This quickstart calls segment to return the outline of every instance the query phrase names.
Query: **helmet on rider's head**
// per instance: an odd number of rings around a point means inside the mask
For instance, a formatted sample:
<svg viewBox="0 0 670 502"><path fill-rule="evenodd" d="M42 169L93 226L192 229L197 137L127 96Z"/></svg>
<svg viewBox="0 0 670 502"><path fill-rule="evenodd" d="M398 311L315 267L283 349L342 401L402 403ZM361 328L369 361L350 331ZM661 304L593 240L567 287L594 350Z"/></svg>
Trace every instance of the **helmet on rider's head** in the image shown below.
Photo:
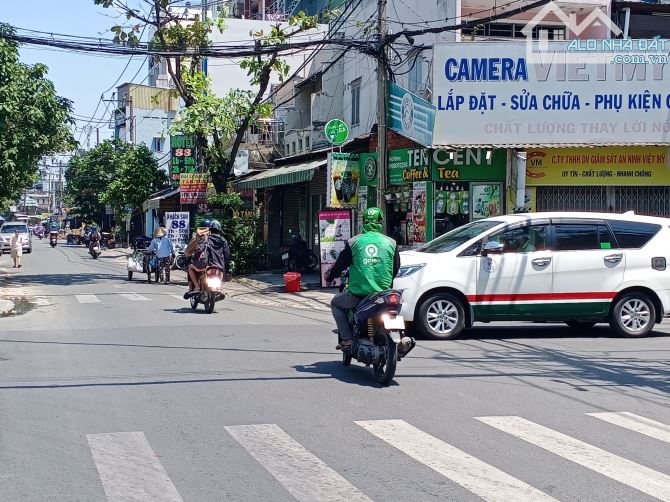
<svg viewBox="0 0 670 502"><path fill-rule="evenodd" d="M211 225L212 219L211 221L208 217L207 219L205 219L201 222L200 227L204 227L209 228Z"/></svg>
<svg viewBox="0 0 670 502"><path fill-rule="evenodd" d="M221 223L217 220L213 219L215 220L211 220L209 227L212 232L216 233L220 233L222 228L222 227Z"/></svg>

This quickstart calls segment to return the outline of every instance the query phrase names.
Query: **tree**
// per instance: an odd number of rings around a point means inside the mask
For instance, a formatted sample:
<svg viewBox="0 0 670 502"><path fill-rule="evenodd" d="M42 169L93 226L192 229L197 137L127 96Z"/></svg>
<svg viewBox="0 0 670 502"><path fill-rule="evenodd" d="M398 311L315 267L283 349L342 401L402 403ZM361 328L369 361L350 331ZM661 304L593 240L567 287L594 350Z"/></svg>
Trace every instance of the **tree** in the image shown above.
<svg viewBox="0 0 670 502"><path fill-rule="evenodd" d="M226 192L237 152L248 128L260 118L269 116L273 108L264 100L273 72L283 79L288 75L289 67L279 56L278 51L266 52L262 48L287 43L289 39L299 33L317 27L317 18L300 13L289 22L289 30L276 25L268 33L260 32L253 33L256 55L243 59L239 65L247 71L254 91L231 90L226 96L218 97L213 94L209 80L201 69L202 57L197 55L186 58L166 58L167 68L175 86L175 91L185 104L172 126L172 131L194 135L202 155L203 163L210 173L217 192ZM166 50L205 48L211 44L210 35L215 27L222 31L225 27L225 19L205 20L179 13L170 7L170 0L137 0L138 8L132 8L123 0L93 0L96 5L116 9L129 20L129 25L111 27L117 41L131 46L139 44L137 34L141 25L149 26L154 34L150 47Z"/></svg>
<svg viewBox="0 0 670 502"><path fill-rule="evenodd" d="M72 103L67 99L57 96L52 82L46 79L47 67L41 64L31 65L22 64L19 60L18 44L1 37L1 35L15 33L10 26L0 23L0 206L16 200L24 189L29 187L38 179L38 163L43 156L69 149L75 145L69 126L74 124L70 117Z"/></svg>
<svg viewBox="0 0 670 502"><path fill-rule="evenodd" d="M132 211L139 210L149 195L166 187L168 183L167 174L159 168L149 149L144 145L135 145L118 141L106 140L90 150L78 153L71 159L69 168L66 172L66 201L75 208L84 221L99 221L105 213L105 204L109 204L120 217L128 213L127 207Z"/></svg>

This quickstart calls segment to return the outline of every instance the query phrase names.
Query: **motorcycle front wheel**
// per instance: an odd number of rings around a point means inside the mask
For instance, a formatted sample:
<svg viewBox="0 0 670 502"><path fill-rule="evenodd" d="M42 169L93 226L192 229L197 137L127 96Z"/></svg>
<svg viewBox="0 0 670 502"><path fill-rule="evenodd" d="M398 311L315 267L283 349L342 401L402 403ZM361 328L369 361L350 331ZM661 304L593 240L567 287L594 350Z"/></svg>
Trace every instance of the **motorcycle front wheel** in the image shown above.
<svg viewBox="0 0 670 502"><path fill-rule="evenodd" d="M313 252L309 252L307 259L307 267L308 271L311 271L317 268L319 264L319 260L318 256L314 253Z"/></svg>
<svg viewBox="0 0 670 502"><path fill-rule="evenodd" d="M196 310L198 306L198 300L196 296L191 296L190 299L190 305L192 309L192 310Z"/></svg>
<svg viewBox="0 0 670 502"><path fill-rule="evenodd" d="M376 382L386 386L392 381L395 374L397 362L397 347L395 343L383 328L379 328L378 337L383 337L385 341L384 349L385 347L386 356L384 360L377 364L373 364L373 369Z"/></svg>
<svg viewBox="0 0 670 502"><path fill-rule="evenodd" d="M182 270L186 270L188 267L188 259L189 258L184 255L180 255L176 258L175 263L175 265L177 269Z"/></svg>
<svg viewBox="0 0 670 502"><path fill-rule="evenodd" d="M215 304L215 293L211 292L207 293L207 299L204 305L206 313L209 314L213 313Z"/></svg>

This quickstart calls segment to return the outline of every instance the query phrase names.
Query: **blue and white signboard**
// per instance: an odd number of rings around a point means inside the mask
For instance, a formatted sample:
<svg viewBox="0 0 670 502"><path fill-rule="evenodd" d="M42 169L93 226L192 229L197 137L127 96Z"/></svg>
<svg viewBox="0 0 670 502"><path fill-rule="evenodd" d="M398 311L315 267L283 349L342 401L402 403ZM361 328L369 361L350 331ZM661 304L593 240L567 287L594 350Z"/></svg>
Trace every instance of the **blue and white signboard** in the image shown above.
<svg viewBox="0 0 670 502"><path fill-rule="evenodd" d="M537 48L524 42L467 42L434 46L432 103L437 107L433 145L470 145L493 144L503 146L531 144L607 145L625 143L667 144L670 131L670 67L667 60L670 41L617 39L595 40L578 39L570 41L545 41Z"/></svg>
<svg viewBox="0 0 670 502"><path fill-rule="evenodd" d="M392 82L389 82L388 93L389 97L388 116L388 125L391 129L404 136L415 141L420 144L429 147L432 145L435 114L435 107L430 103Z"/></svg>

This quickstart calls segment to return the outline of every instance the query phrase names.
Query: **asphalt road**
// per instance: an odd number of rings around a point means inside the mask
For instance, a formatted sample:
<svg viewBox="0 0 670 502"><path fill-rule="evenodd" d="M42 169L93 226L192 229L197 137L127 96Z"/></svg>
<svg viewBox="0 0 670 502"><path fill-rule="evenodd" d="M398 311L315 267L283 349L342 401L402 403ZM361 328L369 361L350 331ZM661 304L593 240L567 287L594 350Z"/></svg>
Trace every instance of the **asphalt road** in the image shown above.
<svg viewBox="0 0 670 502"><path fill-rule="evenodd" d="M670 500L670 329L665 324L650 338L635 340L616 338L605 326L581 333L560 325L509 324L481 326L450 342L424 341L399 365L394 384L384 389L374 384L370 370L359 365L343 368L334 346L333 324L327 313L250 305L226 298L212 315L190 311L179 287L125 281L125 267L105 256L94 262L81 247L49 247L46 241L36 241L34 254L25 256L23 269L12 271L12 280L40 299L40 306L21 316L0 319L0 498L3 502L82 501L475 501L633 501Z"/></svg>

